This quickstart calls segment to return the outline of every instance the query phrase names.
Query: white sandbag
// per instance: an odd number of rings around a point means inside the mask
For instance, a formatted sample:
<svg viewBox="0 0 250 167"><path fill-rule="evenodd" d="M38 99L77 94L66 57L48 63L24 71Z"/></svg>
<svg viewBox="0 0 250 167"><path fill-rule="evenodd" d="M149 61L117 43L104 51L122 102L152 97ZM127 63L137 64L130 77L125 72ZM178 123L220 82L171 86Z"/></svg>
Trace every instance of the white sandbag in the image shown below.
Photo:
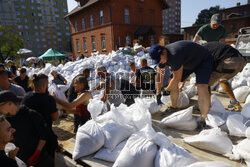
<svg viewBox="0 0 250 167"><path fill-rule="evenodd" d="M245 102L245 104L250 103L250 94L249 94L246 99Z"/></svg>
<svg viewBox="0 0 250 167"><path fill-rule="evenodd" d="M239 144L236 145L236 148L235 148L240 157L240 158L244 159L248 167L250 166L250 139L246 139L242 140Z"/></svg>
<svg viewBox="0 0 250 167"><path fill-rule="evenodd" d="M157 151L155 159L155 167L184 167L194 163L198 161L197 159L192 156L192 155L182 148L178 146L169 140L163 133L159 132L157 138L156 137L155 142L159 147L160 145L160 149Z"/></svg>
<svg viewBox="0 0 250 167"><path fill-rule="evenodd" d="M163 96L162 95L161 100L163 104L167 104L171 102L170 97L171 96Z"/></svg>
<svg viewBox="0 0 250 167"><path fill-rule="evenodd" d="M153 167L154 165L154 161L157 150L157 147L152 141L156 134L156 132L149 126L147 126L138 132L131 135L122 151L120 153L113 166L114 167Z"/></svg>
<svg viewBox="0 0 250 167"><path fill-rule="evenodd" d="M214 93L211 98L212 98L211 102L210 113L214 112L219 113L225 113L226 111L224 107L220 101L216 96Z"/></svg>
<svg viewBox="0 0 250 167"><path fill-rule="evenodd" d="M231 141L228 137L226 133L221 131L219 128L212 128L214 129L205 130L201 131L198 135L193 136L184 138L184 142L185 142L193 146L206 150L217 153L227 156L232 154L232 148L233 146Z"/></svg>
<svg viewBox="0 0 250 167"><path fill-rule="evenodd" d="M245 136L250 140L250 127L248 127L245 132Z"/></svg>
<svg viewBox="0 0 250 167"><path fill-rule="evenodd" d="M97 103L96 102L94 99L90 99L90 101L88 107L88 111L90 112L92 119L87 122L82 126L80 128L79 127L76 135L75 148L74 146L73 157L71 157L75 160L81 158L81 157L89 155L95 152L101 148L104 144L105 140L105 138L100 126L97 124L96 120L97 116L101 113L102 107L101 107L97 105L93 105Z"/></svg>
<svg viewBox="0 0 250 167"><path fill-rule="evenodd" d="M104 147L113 149L120 143L124 140L130 137L136 130L136 129L133 125L132 120L126 117L125 111L127 110L127 106L123 104L118 107L115 107L112 103L111 107L110 116L109 120L100 124L101 127L105 137L105 140Z"/></svg>
<svg viewBox="0 0 250 167"><path fill-rule="evenodd" d="M225 122L225 120L224 120L220 117L216 115L208 114L207 116L206 123L207 125L212 127L215 128L220 126L224 124Z"/></svg>
<svg viewBox="0 0 250 167"><path fill-rule="evenodd" d="M155 98L142 98L143 102L147 107L150 113L153 114L159 111L161 107L161 106L157 104L157 102Z"/></svg>
<svg viewBox="0 0 250 167"><path fill-rule="evenodd" d="M127 141L128 140L126 140L122 142L115 147L115 149L106 148L102 148L95 154L94 158L95 158L111 162L115 162L115 161L124 147Z"/></svg>
<svg viewBox="0 0 250 167"><path fill-rule="evenodd" d="M245 117L246 118L250 118L250 103L246 103L248 104L245 104L241 112L241 115Z"/></svg>
<svg viewBox="0 0 250 167"><path fill-rule="evenodd" d="M227 120L226 122L229 132L230 135L235 136L241 137L245 137L245 132L247 128L243 123L243 116L238 114L233 114L235 115L230 115Z"/></svg>
<svg viewBox="0 0 250 167"><path fill-rule="evenodd" d="M7 155L10 151L17 149L16 148L15 144L11 143L9 143L5 146L4 150ZM18 167L26 167L26 165L22 160L17 157L15 157L16 162Z"/></svg>
<svg viewBox="0 0 250 167"><path fill-rule="evenodd" d="M188 85L187 88L186 86L183 92L187 94L188 98L190 98L194 97L197 93L197 86L196 88L195 84L190 84L192 85Z"/></svg>
<svg viewBox="0 0 250 167"><path fill-rule="evenodd" d="M57 85L58 89L64 93L66 92L69 87L68 85Z"/></svg>
<svg viewBox="0 0 250 167"><path fill-rule="evenodd" d="M180 92L179 95L177 105L178 108L184 108L188 106L189 104L189 98L185 92ZM169 103L170 101L171 103L170 96L162 96L161 99L161 101L165 104Z"/></svg>
<svg viewBox="0 0 250 167"><path fill-rule="evenodd" d="M170 127L181 130L193 130L197 128L197 123L195 119L192 115L193 107L194 106L192 106L188 108L174 113L167 117L161 120L160 124L165 126Z"/></svg>
<svg viewBox="0 0 250 167"><path fill-rule="evenodd" d="M189 167L231 167L233 166L224 162L216 161L205 161L203 162L197 162L188 166Z"/></svg>
<svg viewBox="0 0 250 167"><path fill-rule="evenodd" d="M189 104L189 98L185 92L180 92L179 94L177 106L179 108L184 108L188 106Z"/></svg>
<svg viewBox="0 0 250 167"><path fill-rule="evenodd" d="M238 101L244 103L246 99L250 92L250 88L247 86L243 86L236 88L233 92L235 96L235 97L237 100Z"/></svg>

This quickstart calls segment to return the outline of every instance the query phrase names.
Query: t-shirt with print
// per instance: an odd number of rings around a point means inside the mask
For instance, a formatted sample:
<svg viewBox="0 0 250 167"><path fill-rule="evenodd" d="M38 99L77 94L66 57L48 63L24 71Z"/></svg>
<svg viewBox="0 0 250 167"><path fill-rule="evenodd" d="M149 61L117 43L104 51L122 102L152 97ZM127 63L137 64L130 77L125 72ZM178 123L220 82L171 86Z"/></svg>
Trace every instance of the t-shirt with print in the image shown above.
<svg viewBox="0 0 250 167"><path fill-rule="evenodd" d="M136 77L139 77L141 82L141 89L144 90L155 90L155 77L156 73L154 69L150 67L146 66L147 67L142 67L141 69L136 72Z"/></svg>
<svg viewBox="0 0 250 167"><path fill-rule="evenodd" d="M211 56L208 50L204 47L198 44L191 41L181 40L183 41L178 41L168 45L165 47L167 50L167 55L168 59L167 61L167 65L171 66L171 70L174 71L176 71L183 66L183 70L187 70L192 71L196 69L200 64L210 56Z"/></svg>
<svg viewBox="0 0 250 167"><path fill-rule="evenodd" d="M219 25L218 28L214 29L211 28L210 24L205 24L207 25L204 25L199 29L197 33L201 38L203 40L208 41L206 42L218 41L223 38L225 38L227 34L226 35L226 30L223 25Z"/></svg>

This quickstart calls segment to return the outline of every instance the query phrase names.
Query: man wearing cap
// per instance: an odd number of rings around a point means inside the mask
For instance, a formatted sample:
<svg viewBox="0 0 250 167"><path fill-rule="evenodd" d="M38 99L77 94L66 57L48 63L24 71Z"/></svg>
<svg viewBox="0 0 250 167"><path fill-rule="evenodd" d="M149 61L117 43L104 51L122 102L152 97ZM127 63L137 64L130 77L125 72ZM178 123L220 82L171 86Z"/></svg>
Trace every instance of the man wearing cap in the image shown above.
<svg viewBox="0 0 250 167"><path fill-rule="evenodd" d="M2 91L0 94L0 113L5 114L3 115L8 115L8 120L12 126L16 131L14 134L14 143L19 149L17 156L19 158L23 161L29 166L53 166L53 159L48 154L45 147L44 147L46 142L48 133L47 129L47 125L45 121L41 115L37 112L26 107L27 106L20 105L22 99L18 98L15 94L9 91Z"/></svg>
<svg viewBox="0 0 250 167"><path fill-rule="evenodd" d="M222 25L221 24L221 17L219 13L215 14L211 17L210 24L203 25L198 31L195 36L193 40L195 42L199 41L200 39L208 42L217 41L221 40L221 39L226 37L226 30L224 26Z"/></svg>
<svg viewBox="0 0 250 167"><path fill-rule="evenodd" d="M160 74L167 64L170 66L173 74L173 76L168 85L166 91L170 92L171 106L163 114L177 111L177 104L178 100L179 92L178 84L186 79L193 71L196 75L196 79L198 90L198 103L201 113L201 120L198 121L198 128L201 130L206 126L205 121L210 108L210 95L208 91L208 83L212 72L213 62L210 52L207 49L200 45L190 41L186 41L178 41L168 45L164 47L157 45L152 46L149 53L152 59L158 64L157 71L158 79ZM161 97L160 93L158 88L156 93L157 97L157 101L159 101Z"/></svg>

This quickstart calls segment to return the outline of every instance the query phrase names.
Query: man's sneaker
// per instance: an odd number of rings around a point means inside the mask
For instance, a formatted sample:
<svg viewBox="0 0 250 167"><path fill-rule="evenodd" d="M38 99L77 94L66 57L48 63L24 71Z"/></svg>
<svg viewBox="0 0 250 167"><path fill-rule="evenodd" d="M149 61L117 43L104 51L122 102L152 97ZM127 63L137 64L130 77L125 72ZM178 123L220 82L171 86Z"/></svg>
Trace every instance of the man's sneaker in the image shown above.
<svg viewBox="0 0 250 167"><path fill-rule="evenodd" d="M169 115L167 114L172 113L178 111L178 109L177 108L169 107L163 112L161 113L164 115Z"/></svg>
<svg viewBox="0 0 250 167"><path fill-rule="evenodd" d="M243 109L242 108L240 104L237 100L233 100L232 102L230 99L230 104L228 106L229 109L239 110Z"/></svg>
<svg viewBox="0 0 250 167"><path fill-rule="evenodd" d="M205 120L198 120L197 123L198 126L197 127L198 131L202 131L202 130L207 128L207 126Z"/></svg>

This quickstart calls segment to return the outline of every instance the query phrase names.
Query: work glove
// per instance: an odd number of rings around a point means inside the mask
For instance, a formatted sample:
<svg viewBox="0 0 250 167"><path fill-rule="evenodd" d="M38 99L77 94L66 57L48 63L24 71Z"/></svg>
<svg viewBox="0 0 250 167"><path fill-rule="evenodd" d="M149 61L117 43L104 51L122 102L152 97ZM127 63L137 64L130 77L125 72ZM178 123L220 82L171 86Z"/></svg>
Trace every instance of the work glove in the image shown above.
<svg viewBox="0 0 250 167"><path fill-rule="evenodd" d="M162 94L163 92L163 96L166 96L170 95L170 91L168 91L164 89L163 88Z"/></svg>
<svg viewBox="0 0 250 167"><path fill-rule="evenodd" d="M157 94L159 95L156 95L157 103L158 105L162 105L163 104L161 100L162 95L161 94Z"/></svg>
<svg viewBox="0 0 250 167"><path fill-rule="evenodd" d="M28 159L27 164L28 167L33 166L37 166L35 165L39 162L38 161L41 151L37 150L36 150L32 156Z"/></svg>

